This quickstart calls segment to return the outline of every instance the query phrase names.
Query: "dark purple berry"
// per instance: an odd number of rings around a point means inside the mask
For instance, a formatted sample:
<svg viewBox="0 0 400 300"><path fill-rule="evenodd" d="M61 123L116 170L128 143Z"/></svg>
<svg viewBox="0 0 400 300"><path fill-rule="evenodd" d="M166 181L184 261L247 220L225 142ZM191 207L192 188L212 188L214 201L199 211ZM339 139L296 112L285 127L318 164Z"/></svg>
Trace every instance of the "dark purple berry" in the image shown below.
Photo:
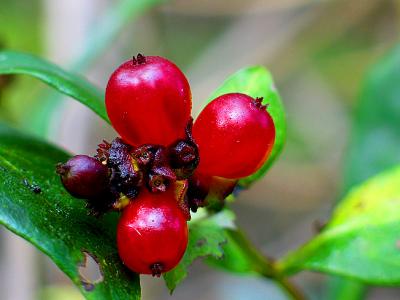
<svg viewBox="0 0 400 300"><path fill-rule="evenodd" d="M64 164L58 164L56 170L59 175L64 186L70 194L78 198L92 198L97 196L104 192L108 185L109 176L108 172L108 168L96 159L85 155L76 155Z"/></svg>

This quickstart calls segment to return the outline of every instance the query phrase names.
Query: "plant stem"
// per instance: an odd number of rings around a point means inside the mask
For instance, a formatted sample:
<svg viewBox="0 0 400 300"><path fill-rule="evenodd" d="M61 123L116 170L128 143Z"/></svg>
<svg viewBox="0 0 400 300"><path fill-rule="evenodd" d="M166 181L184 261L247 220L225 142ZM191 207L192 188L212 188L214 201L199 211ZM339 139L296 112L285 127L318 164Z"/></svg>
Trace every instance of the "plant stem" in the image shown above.
<svg viewBox="0 0 400 300"><path fill-rule="evenodd" d="M277 276L273 278L282 288L291 299L296 300L306 300L306 299L303 293L291 282L286 278L283 278L279 276Z"/></svg>
<svg viewBox="0 0 400 300"><path fill-rule="evenodd" d="M288 278L283 275L277 267L274 260L267 256L263 256L259 261L263 266L262 274L265 279L272 280L280 286L284 292L288 295L290 299L295 300L307 300L304 294L295 284L288 280Z"/></svg>
<svg viewBox="0 0 400 300"><path fill-rule="evenodd" d="M246 255L250 262L253 266L253 270L260 274L263 278L274 281L279 285L292 300L306 300L306 298L303 294L301 290L288 280L277 266L274 260L268 256L265 255L254 246L249 240L243 232L238 229L234 230L226 230L226 232L229 236L230 240L241 247L241 251Z"/></svg>

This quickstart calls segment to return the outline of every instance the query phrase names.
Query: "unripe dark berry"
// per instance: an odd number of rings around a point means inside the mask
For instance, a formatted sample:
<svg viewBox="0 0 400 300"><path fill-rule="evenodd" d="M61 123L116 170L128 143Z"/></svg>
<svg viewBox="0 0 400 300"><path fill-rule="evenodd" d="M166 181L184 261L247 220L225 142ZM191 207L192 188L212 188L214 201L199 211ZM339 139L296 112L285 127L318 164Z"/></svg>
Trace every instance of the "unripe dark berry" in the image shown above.
<svg viewBox="0 0 400 300"><path fill-rule="evenodd" d="M135 169L135 167L132 162L132 158L130 153L132 149L129 145L125 144L120 138L116 138L112 143L109 152L108 165L112 171L111 181L112 185L116 188L118 192L121 192L125 194L129 194L133 191L134 194L136 194L136 188L141 186L143 182L143 173L139 169Z"/></svg>
<svg viewBox="0 0 400 300"><path fill-rule="evenodd" d="M78 198L90 198L95 197L104 192L108 185L109 176L108 168L96 159L92 157L84 155L77 155L72 158L63 164L58 164L56 170L59 175L64 186L70 194Z"/></svg>
<svg viewBox="0 0 400 300"><path fill-rule="evenodd" d="M124 210L117 228L117 242L119 254L125 265L134 272L142 274L150 274L157 276L172 269L179 263L186 249L188 241L188 229L185 215L178 206L174 189L166 192L154 194L147 191L143 190L136 199L129 204Z"/></svg>
<svg viewBox="0 0 400 300"><path fill-rule="evenodd" d="M178 180L186 179L189 178L197 167L199 162L199 151L197 146L193 139L192 134L193 119L192 118L186 127L186 139L182 139L178 140L168 148L169 154L169 159L171 167L173 168Z"/></svg>
<svg viewBox="0 0 400 300"><path fill-rule="evenodd" d="M110 78L107 86L105 99L107 112L113 126L125 141L132 145L137 146L145 144L153 144L166 146L185 136L184 128L190 118L191 106L191 93L188 81L184 75L176 65L164 58L156 56L139 56L127 61L117 68Z"/></svg>
<svg viewBox="0 0 400 300"><path fill-rule="evenodd" d="M197 160L198 152L197 147L191 143L188 142L184 140L180 140L182 141L179 141L171 147L170 156L171 154L171 163L173 167L179 167L191 164Z"/></svg>
<svg viewBox="0 0 400 300"><path fill-rule="evenodd" d="M185 179L190 177L198 165L199 161L199 153L198 148L196 144L190 141L186 140L179 140L174 144L170 147L169 151L170 161L171 166L174 170L178 179Z"/></svg>
<svg viewBox="0 0 400 300"><path fill-rule="evenodd" d="M252 174L259 169L266 160L273 147L275 136L275 129L273 121L271 117L262 104L260 98L255 99L244 94L236 93L231 93L220 96L209 103L203 110L198 117L193 126L193 137L199 148L200 154L200 162L197 171L200 173L227 178L234 179L241 178Z"/></svg>

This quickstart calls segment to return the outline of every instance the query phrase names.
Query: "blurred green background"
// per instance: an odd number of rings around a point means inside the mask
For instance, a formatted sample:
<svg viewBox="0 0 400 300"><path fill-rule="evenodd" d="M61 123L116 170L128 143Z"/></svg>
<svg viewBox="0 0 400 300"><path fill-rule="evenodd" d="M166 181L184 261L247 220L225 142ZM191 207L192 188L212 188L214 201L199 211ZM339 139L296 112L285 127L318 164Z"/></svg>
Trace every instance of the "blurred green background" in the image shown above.
<svg viewBox="0 0 400 300"><path fill-rule="evenodd" d="M287 110L288 140L282 156L265 178L240 195L233 207L238 216L238 223L264 252L276 257L304 242L315 234L315 226L326 221L334 204L349 187L375 172L349 169L361 150L354 146L355 135L359 132L358 124L363 82L368 70L398 43L400 0L249 0L245 1L235 0L119 0L0 0L0 47L39 55L67 69L82 73L98 86L104 88L110 73L123 61L138 53L164 56L173 61L185 72L192 86L195 116L209 95L230 74L242 67L257 64L265 65L272 73ZM111 128L86 108L74 101L53 101L60 96L36 80L22 76L2 76L0 80L0 120L35 135L40 135L72 152L93 154L98 141L116 136ZM53 299L81 299L80 294L50 260L24 241L1 228L0 235L0 300ZM256 278L239 277L219 272L196 262L188 278L170 298L162 280L147 278L143 280L143 300L170 299L227 299L231 300L286 299L275 285ZM395 288L362 288L356 283L330 279L324 275L304 272L294 278L311 299L400 299L400 290ZM379 93L374 100L377 106L382 105ZM389 164L400 159L399 154L394 159L387 157Z"/></svg>

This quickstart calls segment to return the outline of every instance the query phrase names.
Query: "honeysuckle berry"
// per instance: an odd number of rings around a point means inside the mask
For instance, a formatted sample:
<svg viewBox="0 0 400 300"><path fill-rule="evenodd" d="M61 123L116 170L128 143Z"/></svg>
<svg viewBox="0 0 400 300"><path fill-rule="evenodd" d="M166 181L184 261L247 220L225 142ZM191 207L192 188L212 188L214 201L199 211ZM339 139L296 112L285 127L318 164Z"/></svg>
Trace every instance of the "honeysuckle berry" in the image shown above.
<svg viewBox="0 0 400 300"><path fill-rule="evenodd" d="M109 176L109 172L108 168L96 159L92 157L84 155L78 155L73 157L64 164L61 163L56 166L56 171L60 176L64 186L69 193L78 198L90 198L95 197L103 193L108 186Z"/></svg>
<svg viewBox="0 0 400 300"><path fill-rule="evenodd" d="M244 94L236 93L229 93L221 96L213 100L205 107L196 120L193 126L193 137L199 148L200 156L200 162L197 171L204 174L232 179L242 178L252 174L259 169L266 160L273 147L275 136L275 129L273 121L266 109L262 104L262 99L258 98L255 99Z"/></svg>
<svg viewBox="0 0 400 300"><path fill-rule="evenodd" d="M188 81L182 72L176 65L164 58L156 56L148 56L138 55L137 57L125 62L114 71L107 84L105 99L108 116L113 126L123 139L131 145L138 146L145 144L151 144L167 146L173 143L178 139L185 137L185 127L190 118L191 106L191 93Z"/></svg>
<svg viewBox="0 0 400 300"><path fill-rule="evenodd" d="M117 227L117 239L118 251L122 261L128 268L137 273L144 274L151 274L154 276L159 276L175 267L181 259L186 249L188 241L188 229L185 215L178 206L175 191L170 189L163 193L156 194L143 190L135 201L132 201L124 210Z"/></svg>

